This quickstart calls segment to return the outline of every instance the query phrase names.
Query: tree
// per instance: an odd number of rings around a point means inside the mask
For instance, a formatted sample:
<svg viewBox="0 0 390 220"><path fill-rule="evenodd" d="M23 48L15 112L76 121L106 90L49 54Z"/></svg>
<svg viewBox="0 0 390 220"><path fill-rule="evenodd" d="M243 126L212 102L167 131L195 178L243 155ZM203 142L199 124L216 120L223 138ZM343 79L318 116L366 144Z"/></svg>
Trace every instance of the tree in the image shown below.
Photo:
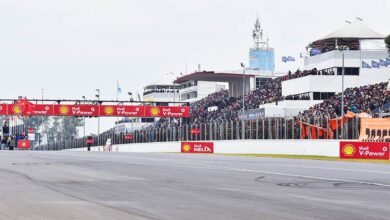
<svg viewBox="0 0 390 220"><path fill-rule="evenodd" d="M78 137L78 132L77 128L83 126L84 122L82 118L70 117L51 117L50 121L45 128L47 132L47 134L48 142L52 142L69 139Z"/></svg>
<svg viewBox="0 0 390 220"><path fill-rule="evenodd" d="M64 117L62 121L63 133L63 138L68 139L72 138L76 138L78 136L78 132L77 128L82 126L84 125L84 121L82 118L74 117Z"/></svg>
<svg viewBox="0 0 390 220"><path fill-rule="evenodd" d="M389 53L390 55L390 35L388 35L385 39L385 43Z"/></svg>
<svg viewBox="0 0 390 220"><path fill-rule="evenodd" d="M36 130L40 130L41 126L46 124L48 122L48 118L46 117L41 117L33 116L31 117L22 119L27 128L28 127L34 128Z"/></svg>
<svg viewBox="0 0 390 220"><path fill-rule="evenodd" d="M49 143L61 140L61 124L60 117L51 117L50 123L45 127L46 132L48 141Z"/></svg>

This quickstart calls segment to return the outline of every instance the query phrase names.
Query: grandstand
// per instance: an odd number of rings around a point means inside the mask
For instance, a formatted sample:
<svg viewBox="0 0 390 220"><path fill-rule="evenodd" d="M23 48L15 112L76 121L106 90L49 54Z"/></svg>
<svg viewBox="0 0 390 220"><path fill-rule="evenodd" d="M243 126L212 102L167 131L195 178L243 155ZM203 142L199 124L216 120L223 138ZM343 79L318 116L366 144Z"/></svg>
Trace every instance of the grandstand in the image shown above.
<svg viewBox="0 0 390 220"><path fill-rule="evenodd" d="M385 47L384 39L384 35L374 32L361 21L357 19L355 22L347 24L341 28L309 44L308 49L308 56L304 58L304 64L303 71L298 70L294 73L289 73L282 82L282 93L283 97L298 96L310 97L310 99L295 101L288 100L277 103L273 103L259 106L265 109L265 116L294 116L314 105L318 104L340 92L342 88L342 82L343 62L345 74L344 88L360 87L360 86L385 82L390 78L389 69L387 65L379 66L371 65L385 61L389 55ZM363 64L370 63L369 67Z"/></svg>
<svg viewBox="0 0 390 220"><path fill-rule="evenodd" d="M341 28L324 37L309 44L308 49L308 56L304 58L305 64L303 70L290 71L284 75L256 70L246 69L247 73L246 78L242 76L242 71L225 71L221 72L207 71L199 71L175 78L173 82L155 83L145 87L144 99L163 93L168 89L169 96L166 101L176 96L178 91L179 102L185 100L191 102L191 114L189 120L180 120L165 118L159 119L154 123L142 128L124 132L106 132L95 139L95 145L102 145L108 139L113 139L113 144L195 140L271 139L357 139L359 135L359 118L351 117L339 122L340 116L349 112L351 114L366 113L374 117L387 110L389 103L388 79L390 78L390 58L384 44L384 36L373 31L361 21L356 21ZM345 77L344 106L341 110L341 90L343 77ZM72 140L59 146L78 147L74 142L85 143L79 140ZM134 138L130 140L122 139L129 132ZM242 97L243 80L245 79L245 85L246 95ZM43 147L54 149L59 149L58 142L57 145ZM378 66L364 65L376 63L382 63ZM187 93L197 94L186 98ZM197 130L200 134L193 134L193 129ZM174 93L169 92L173 87Z"/></svg>

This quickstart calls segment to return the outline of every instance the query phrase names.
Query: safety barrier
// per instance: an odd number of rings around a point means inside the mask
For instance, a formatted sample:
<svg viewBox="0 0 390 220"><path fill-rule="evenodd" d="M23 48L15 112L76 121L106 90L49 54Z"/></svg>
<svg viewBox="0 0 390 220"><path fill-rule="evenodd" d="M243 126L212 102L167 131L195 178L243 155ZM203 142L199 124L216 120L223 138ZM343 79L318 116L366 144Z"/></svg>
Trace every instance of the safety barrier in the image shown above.
<svg viewBox="0 0 390 220"><path fill-rule="evenodd" d="M224 121L193 125L181 125L183 126L174 125L163 127L151 127L143 130L139 130L129 133L122 133L118 134L110 133L105 133L95 137L92 146L103 146L109 138L113 145L124 144L149 143L183 141L204 141L235 140L297 140L302 139L358 139L359 135L359 128L360 118L349 118L342 121L330 119L327 117L313 117L311 118L301 118L297 119L287 118L268 118L255 120L241 121ZM74 148L86 147L86 138L80 138L78 139L69 139L47 144L35 149L44 150L58 150ZM323 132L325 130L332 132Z"/></svg>
<svg viewBox="0 0 390 220"><path fill-rule="evenodd" d="M339 157L339 140L235 140L231 141L221 140L219 141L213 141L213 153L220 154L271 154L294 155L307 155L320 156ZM112 145L112 151L117 152L158 153L181 153L181 142L162 142L158 143L146 143L128 144ZM91 148L92 151L102 151L103 147L101 146L96 146ZM86 151L86 148L78 148L76 149L67 149L74 151Z"/></svg>

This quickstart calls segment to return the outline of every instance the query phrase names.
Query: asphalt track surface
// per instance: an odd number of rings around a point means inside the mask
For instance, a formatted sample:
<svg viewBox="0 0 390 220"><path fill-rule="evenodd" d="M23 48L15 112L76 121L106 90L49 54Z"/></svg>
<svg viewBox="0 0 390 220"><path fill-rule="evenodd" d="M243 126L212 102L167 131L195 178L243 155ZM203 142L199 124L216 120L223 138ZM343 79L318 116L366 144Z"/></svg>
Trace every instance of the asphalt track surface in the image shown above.
<svg viewBox="0 0 390 220"><path fill-rule="evenodd" d="M61 219L190 219L365 219L390 219L390 166L385 164L351 163L345 162L325 161L209 155L156 154L93 152L19 152L0 151L0 219L24 219L28 220Z"/></svg>

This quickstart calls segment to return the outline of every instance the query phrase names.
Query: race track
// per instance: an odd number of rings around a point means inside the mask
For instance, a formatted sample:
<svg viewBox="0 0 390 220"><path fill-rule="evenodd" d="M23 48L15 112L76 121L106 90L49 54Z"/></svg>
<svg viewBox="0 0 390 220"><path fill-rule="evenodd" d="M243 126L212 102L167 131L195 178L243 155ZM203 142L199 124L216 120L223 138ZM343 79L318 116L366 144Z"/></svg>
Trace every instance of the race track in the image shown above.
<svg viewBox="0 0 390 220"><path fill-rule="evenodd" d="M195 219L368 219L390 219L390 165L377 164L246 157L211 155L155 154L125 153L91 152L19 152L0 151L0 219L21 219L32 220L55 219L172 219L184 220Z"/></svg>

